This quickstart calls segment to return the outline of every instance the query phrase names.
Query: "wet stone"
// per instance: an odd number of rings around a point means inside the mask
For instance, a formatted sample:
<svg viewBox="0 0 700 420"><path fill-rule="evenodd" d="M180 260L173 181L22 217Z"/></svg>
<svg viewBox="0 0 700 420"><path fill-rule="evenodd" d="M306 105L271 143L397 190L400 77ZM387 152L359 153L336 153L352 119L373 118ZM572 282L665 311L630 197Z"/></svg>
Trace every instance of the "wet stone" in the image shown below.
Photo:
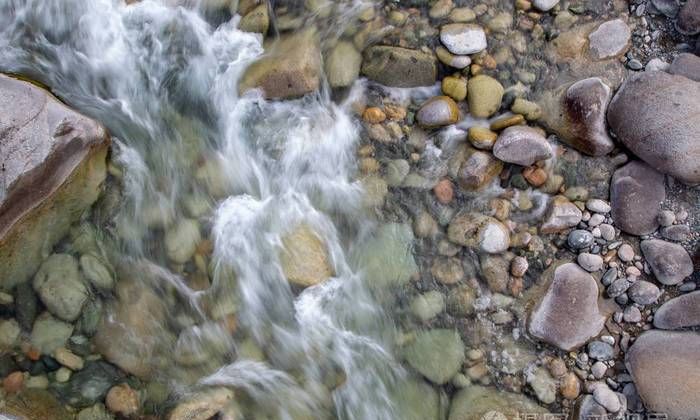
<svg viewBox="0 0 700 420"><path fill-rule="evenodd" d="M440 329L419 332L414 342L407 346L405 356L410 366L433 382L440 385L448 382L460 369L465 359L464 345L458 334L454 330Z"/></svg>
<svg viewBox="0 0 700 420"><path fill-rule="evenodd" d="M479 25L471 24L454 23L445 25L440 29L440 39L442 43L451 53L459 55L470 55L484 50L487 46L486 36L484 30Z"/></svg>
<svg viewBox="0 0 700 420"><path fill-rule="evenodd" d="M591 54L595 59L600 60L617 56L623 53L629 48L631 36L631 31L625 22L620 19L617 19L605 22L601 25L589 35L590 50Z"/></svg>
<svg viewBox="0 0 700 420"><path fill-rule="evenodd" d="M396 87L406 87L429 86L434 84L437 76L437 64L434 56L422 51L398 47L380 46L373 46L365 50L361 70L362 74L370 79L387 86Z"/></svg>
<svg viewBox="0 0 700 420"><path fill-rule="evenodd" d="M567 239L567 243L571 248L576 250L586 248L590 246L593 243L594 239L593 235L589 231L578 229L570 232Z"/></svg>
<svg viewBox="0 0 700 420"><path fill-rule="evenodd" d="M432 98L423 104L416 114L416 118L419 124L424 127L429 128L444 126L456 123L459 119L460 114L457 105L451 97L447 96L438 96Z"/></svg>
<svg viewBox="0 0 700 420"><path fill-rule="evenodd" d="M101 361L87 363L83 369L73 374L67 383L53 385L60 399L66 403L76 407L82 408L91 406L98 402L102 401L111 387L125 376L114 366Z"/></svg>
<svg viewBox="0 0 700 420"><path fill-rule="evenodd" d="M538 130L525 126L515 126L507 128L499 135L493 148L493 154L499 159L505 162L517 164L523 166L529 166L538 161L549 159L553 155L551 147L544 136Z"/></svg>

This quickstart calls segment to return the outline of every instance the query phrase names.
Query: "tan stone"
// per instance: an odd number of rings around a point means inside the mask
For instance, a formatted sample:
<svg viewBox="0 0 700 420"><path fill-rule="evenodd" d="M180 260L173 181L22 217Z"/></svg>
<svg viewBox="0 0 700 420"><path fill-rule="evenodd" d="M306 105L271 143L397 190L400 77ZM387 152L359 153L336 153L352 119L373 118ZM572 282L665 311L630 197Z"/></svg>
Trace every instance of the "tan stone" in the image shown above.
<svg viewBox="0 0 700 420"><path fill-rule="evenodd" d="M306 287L318 284L325 281L334 274L329 262L329 258L326 246L316 232L314 232L310 226L303 224L296 228L282 239L284 248L280 255L281 264L285 275L290 282L299 286Z"/></svg>

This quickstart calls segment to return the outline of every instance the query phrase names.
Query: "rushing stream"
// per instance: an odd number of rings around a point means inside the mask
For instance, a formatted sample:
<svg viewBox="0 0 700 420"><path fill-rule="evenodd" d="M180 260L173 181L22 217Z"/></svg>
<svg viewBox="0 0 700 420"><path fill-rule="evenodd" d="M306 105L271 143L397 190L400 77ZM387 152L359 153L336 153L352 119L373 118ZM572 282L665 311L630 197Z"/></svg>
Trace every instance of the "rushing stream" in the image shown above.
<svg viewBox="0 0 700 420"><path fill-rule="evenodd" d="M386 344L391 325L369 291L361 272L348 257L373 227L362 214L362 189L354 177L358 130L343 106L332 103L326 88L317 95L287 102L266 102L257 92L239 98L236 84L244 68L262 52L260 36L237 31L235 19L214 29L198 12L198 7L178 8L148 0L131 6L108 0L4 1L0 4L0 59L4 71L27 75L51 87L56 95L107 126L116 141L114 160L123 166L125 201L109 227L121 237L124 256L150 265L157 278L178 290L199 325L189 339L204 352L211 341L222 342L224 333L212 325L201 308L204 293L190 291L178 276L162 265L163 246L147 235L148 228L184 218L188 206L214 206L208 221L213 239L212 286L217 295L236 294L239 321L258 343L271 347L271 365L235 357L237 342L227 342L228 362L213 374L180 382L175 372L162 372L172 386L184 393L190 385L226 385L245 390L261 407L281 419L307 417L332 409L340 419L398 419L389 391L400 370ZM334 275L329 281L295 295L285 279L278 258L282 236L303 222L326 242ZM203 191L194 171L206 156L207 179L219 196ZM344 384L331 398L323 383L331 375L343 375ZM296 378L282 369L296 371Z"/></svg>

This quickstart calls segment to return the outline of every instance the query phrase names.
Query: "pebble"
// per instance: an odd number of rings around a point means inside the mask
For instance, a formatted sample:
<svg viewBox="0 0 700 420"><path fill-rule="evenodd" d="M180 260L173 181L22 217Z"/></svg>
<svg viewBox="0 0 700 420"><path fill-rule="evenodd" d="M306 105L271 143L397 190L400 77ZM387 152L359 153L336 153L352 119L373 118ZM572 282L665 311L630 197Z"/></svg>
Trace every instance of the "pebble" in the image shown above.
<svg viewBox="0 0 700 420"><path fill-rule="evenodd" d="M661 292L657 286L652 283L646 281L640 280L631 285L628 291L628 294L631 300L641 305L647 305L655 303L661 295Z"/></svg>
<svg viewBox="0 0 700 420"><path fill-rule="evenodd" d="M467 99L470 114L475 117L484 118L491 116L499 110L504 93L504 89L500 82L490 76L484 75L478 75L468 80Z"/></svg>
<svg viewBox="0 0 700 420"><path fill-rule="evenodd" d="M556 6L559 2L559 0L533 0L532 3L537 9L543 12L546 12L550 10Z"/></svg>
<svg viewBox="0 0 700 420"><path fill-rule="evenodd" d="M201 240L201 236L198 221L191 219L181 219L166 230L164 238L167 255L173 262L183 264L190 260L194 254L197 246Z"/></svg>
<svg viewBox="0 0 700 420"><path fill-rule="evenodd" d="M56 382L63 383L67 382L71 379L72 372L69 368L65 367L60 367L55 373L55 378Z"/></svg>
<svg viewBox="0 0 700 420"><path fill-rule="evenodd" d="M54 351L53 356L60 364L73 370L81 370L84 366L84 362L82 358L76 355L69 350L63 347L60 347Z"/></svg>
<svg viewBox="0 0 700 420"><path fill-rule="evenodd" d="M620 296L628 290L631 284L627 279L621 278L623 279L618 279L612 282L608 288L606 292L608 296L612 298L616 298Z"/></svg>
<svg viewBox="0 0 700 420"><path fill-rule="evenodd" d="M18 340L21 330L19 325L16 320L12 319L8 319L6 320L0 320L0 349L6 349L8 350L14 347Z"/></svg>
<svg viewBox="0 0 700 420"><path fill-rule="evenodd" d="M454 124L459 120L460 114L457 105L451 97L447 96L436 96L425 102L418 111L416 115L417 122L422 126L428 128L434 128Z"/></svg>
<svg viewBox="0 0 700 420"><path fill-rule="evenodd" d="M665 227L660 230L661 235L666 239L679 242L685 241L690 235L691 231L689 225L675 225L671 226Z"/></svg>
<svg viewBox="0 0 700 420"><path fill-rule="evenodd" d="M658 222L661 226L666 227L671 226L675 222L676 216L674 212L669 210L663 210L661 211L660 211L657 218Z"/></svg>
<svg viewBox="0 0 700 420"><path fill-rule="evenodd" d="M425 322L433 318L445 310L445 299L442 293L438 291L430 291L418 296L411 301L410 306L411 313L423 322Z"/></svg>
<svg viewBox="0 0 700 420"><path fill-rule="evenodd" d="M439 60L444 64L451 67L458 69L463 69L467 67L471 64L471 58L466 55L455 55L445 48L441 46L436 48L436 54Z"/></svg>
<svg viewBox="0 0 700 420"><path fill-rule="evenodd" d="M539 131L533 128L525 126L511 126L502 131L498 137L493 148L493 154L499 159L505 162L517 164L523 166L529 166L538 161L549 159L553 154L552 149L547 140Z"/></svg>
<svg viewBox="0 0 700 420"><path fill-rule="evenodd" d="M630 29L624 21L620 19L616 19L603 23L588 36L589 40L589 46L591 54L595 59L600 60L617 56L625 52L630 45L631 33Z"/></svg>
<svg viewBox="0 0 700 420"><path fill-rule="evenodd" d="M585 248L591 245L594 240L593 236L590 232L581 229L577 229L570 232L567 239L567 243L571 248L576 250Z"/></svg>
<svg viewBox="0 0 700 420"><path fill-rule="evenodd" d="M23 372L15 371L6 376L3 380L2 383L4 391L8 393L16 393L20 391L23 386L24 382L24 376Z"/></svg>
<svg viewBox="0 0 700 420"><path fill-rule="evenodd" d="M607 366L602 362L600 361L596 361L591 367L591 372L595 379L600 379L604 377L607 370Z"/></svg>
<svg viewBox="0 0 700 420"><path fill-rule="evenodd" d="M591 227L596 227L603 223L604 219L605 221L605 216L601 214L595 214L591 216L591 217L588 221L588 225Z"/></svg>
<svg viewBox="0 0 700 420"><path fill-rule="evenodd" d="M513 276L518 277L523 277L527 271L529 267L529 263L528 263L527 259L521 256L515 256L511 262L510 271Z"/></svg>
<svg viewBox="0 0 700 420"><path fill-rule="evenodd" d="M139 398L137 393L126 383L124 384L116 385L109 390L106 396L105 404L109 411L127 417L136 413L139 409Z"/></svg>
<svg viewBox="0 0 700 420"><path fill-rule="evenodd" d="M635 254L633 249L630 245L625 243L621 245L618 249L617 254L619 259L624 262L629 262L633 260Z"/></svg>
<svg viewBox="0 0 700 420"><path fill-rule="evenodd" d="M454 188L452 182L448 179L441 179L436 185L433 189L435 195L438 202L445 205L451 203L454 197Z"/></svg>
<svg viewBox="0 0 700 420"><path fill-rule="evenodd" d="M51 313L62 320L71 322L76 320L80 315L82 309L88 298L88 291L81 274L77 260L69 254L53 254L42 263L34 277L32 284L40 299Z"/></svg>
<svg viewBox="0 0 700 420"><path fill-rule="evenodd" d="M577 260L578 264L587 271L592 272L598 271L602 269L603 265L603 260L601 256L593 254L587 253L582 253L578 255Z"/></svg>
<svg viewBox="0 0 700 420"><path fill-rule="evenodd" d="M660 283L667 285L674 285L681 282L693 273L693 263L689 254L683 247L677 244L657 239L649 239L641 242L640 247L645 258L655 276Z"/></svg>
<svg viewBox="0 0 700 420"><path fill-rule="evenodd" d="M580 395L581 387L580 382L577 376L572 372L570 372L564 376L561 382L560 392L565 399L573 401Z"/></svg>
<svg viewBox="0 0 700 420"><path fill-rule="evenodd" d="M601 341L592 341L587 347L589 357L596 360L601 361L605 361L610 360L614 358L614 350L613 346L608 343Z"/></svg>
<svg viewBox="0 0 700 420"><path fill-rule="evenodd" d="M475 24L453 23L442 26L440 33L440 39L442 43L451 53L459 55L468 55L477 53L486 49L487 45L486 35L484 31L480 26Z"/></svg>
<svg viewBox="0 0 700 420"><path fill-rule="evenodd" d="M617 274L618 276L617 270L614 268L609 268L604 274L601 279L601 283L606 286L610 285L613 281L617 279Z"/></svg>
<svg viewBox="0 0 700 420"><path fill-rule="evenodd" d="M599 199L589 199L586 203L586 208L591 211L597 213L606 214L611 211L611 207L609 203L603 200Z"/></svg>
<svg viewBox="0 0 700 420"><path fill-rule="evenodd" d="M593 391L593 396L596 402L602 406L607 410L612 413L616 413L621 410L621 405L620 400L616 393L610 389L607 385L603 384L598 384Z"/></svg>
<svg viewBox="0 0 700 420"><path fill-rule="evenodd" d="M623 312L623 318L625 322L632 323L637 323L641 321L642 317L640 310L635 306L627 306Z"/></svg>
<svg viewBox="0 0 700 420"><path fill-rule="evenodd" d="M615 237L615 229L612 225L605 223L604 223L596 227L600 230L601 236L601 237L607 241L612 241Z"/></svg>

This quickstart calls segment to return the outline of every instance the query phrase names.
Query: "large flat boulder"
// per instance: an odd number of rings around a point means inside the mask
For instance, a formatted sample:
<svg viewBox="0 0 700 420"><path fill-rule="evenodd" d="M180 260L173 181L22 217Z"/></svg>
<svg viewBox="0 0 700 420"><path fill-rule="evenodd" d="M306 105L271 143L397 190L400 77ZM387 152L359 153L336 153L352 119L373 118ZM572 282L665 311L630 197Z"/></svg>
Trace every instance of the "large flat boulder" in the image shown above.
<svg viewBox="0 0 700 420"><path fill-rule="evenodd" d="M612 100L608 108L607 118L612 130L622 143L636 155L655 169L690 184L700 183L700 119L697 115L697 111L700 107L700 83L679 75L673 75L658 71L645 71L630 77L621 87Z"/></svg>
<svg viewBox="0 0 700 420"><path fill-rule="evenodd" d="M628 370L633 378L636 388L648 412L664 413L670 419L695 419L700 418L700 399L697 395L697 391L700 386L700 365L697 361L700 357L700 334L693 332L675 332L652 330L641 335L629 350L626 357L626 363Z"/></svg>
<svg viewBox="0 0 700 420"><path fill-rule="evenodd" d="M50 254L54 244L68 232L70 225L79 219L82 213L96 201L106 176L106 157L111 139L104 127L97 122L72 110L46 91L30 83L0 75L0 177L0 289L8 290L17 284L27 281L37 270L41 262Z"/></svg>
<svg viewBox="0 0 700 420"><path fill-rule="evenodd" d="M284 36L278 40L266 46L266 54L248 67L239 82L238 88L240 95L251 89L261 89L265 98L270 99L293 99L317 91L320 85L321 67L321 56L318 35L312 28L298 33Z"/></svg>

